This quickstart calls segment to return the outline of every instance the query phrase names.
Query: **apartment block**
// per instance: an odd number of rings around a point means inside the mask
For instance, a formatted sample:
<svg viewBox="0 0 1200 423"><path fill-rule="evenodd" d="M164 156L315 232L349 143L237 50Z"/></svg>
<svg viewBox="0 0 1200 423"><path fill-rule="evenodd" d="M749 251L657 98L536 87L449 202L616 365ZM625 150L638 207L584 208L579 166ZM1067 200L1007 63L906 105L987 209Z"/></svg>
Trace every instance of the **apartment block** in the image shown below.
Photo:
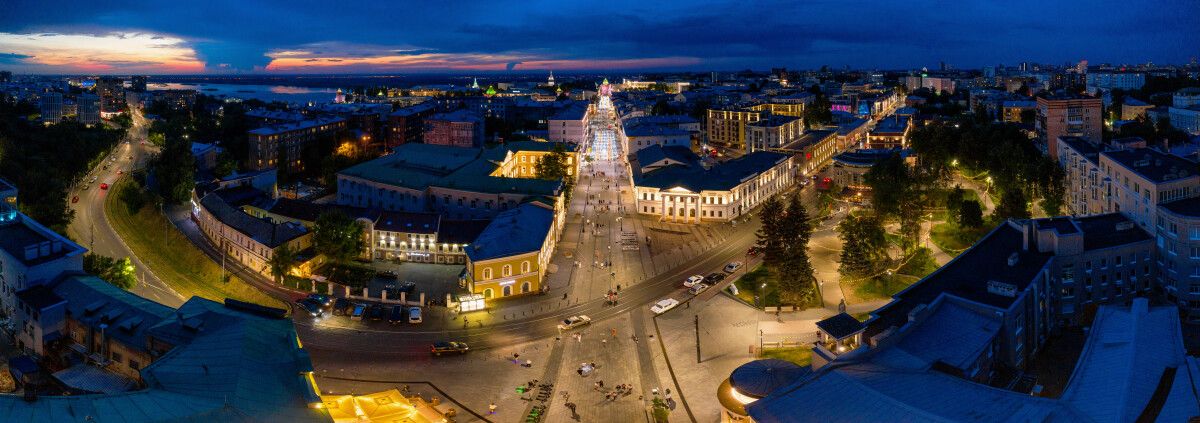
<svg viewBox="0 0 1200 423"><path fill-rule="evenodd" d="M248 131L250 150L250 159L246 166L251 170L260 170L270 168L283 168L301 172L304 168L304 163L300 160L304 147L318 137L327 134L332 135L346 128L346 120L338 117L333 119L316 119L287 124L266 126Z"/></svg>
<svg viewBox="0 0 1200 423"><path fill-rule="evenodd" d="M1047 143L1047 150L1052 158L1057 158L1057 140L1061 137L1079 137L1091 140L1100 140L1103 126L1102 99L1083 95L1065 94L1037 98L1038 114L1036 124L1036 131L1039 138Z"/></svg>
<svg viewBox="0 0 1200 423"><path fill-rule="evenodd" d="M461 147L481 147L484 142L484 120L468 110L459 110L454 112L434 114L424 120L424 142L428 144Z"/></svg>

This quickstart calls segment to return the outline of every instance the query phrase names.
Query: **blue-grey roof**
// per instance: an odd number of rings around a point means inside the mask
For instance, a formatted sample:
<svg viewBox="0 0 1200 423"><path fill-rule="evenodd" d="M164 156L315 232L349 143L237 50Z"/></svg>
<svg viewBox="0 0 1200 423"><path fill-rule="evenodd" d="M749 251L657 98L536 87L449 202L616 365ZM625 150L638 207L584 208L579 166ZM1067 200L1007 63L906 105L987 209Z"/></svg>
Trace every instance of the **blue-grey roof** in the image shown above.
<svg viewBox="0 0 1200 423"><path fill-rule="evenodd" d="M54 261L67 256L81 254L87 250L68 239L52 231L27 216L18 212L14 214L22 221L0 226L0 247L12 257L26 266L31 267ZM50 254L40 255L28 260L26 259L25 250L28 246L41 244L42 243L51 243L51 250ZM54 243L60 243L61 249L56 252L52 250Z"/></svg>
<svg viewBox="0 0 1200 423"><path fill-rule="evenodd" d="M133 348L143 351L147 351L146 331L171 313L172 309L119 288L94 276L71 276L62 279L53 286L53 292L60 297L68 300L66 307L66 315L98 330L100 324L108 324L107 336Z"/></svg>
<svg viewBox="0 0 1200 423"><path fill-rule="evenodd" d="M887 160L895 153L900 153L902 157L906 157L910 154L911 150L889 149L859 149L852 151L847 151L834 156L834 160L840 162L852 165L872 165L877 162Z"/></svg>
<svg viewBox="0 0 1200 423"><path fill-rule="evenodd" d="M698 120L688 115L653 115L651 116L646 116L636 117L628 119L629 125L638 124L672 125L700 123Z"/></svg>
<svg viewBox="0 0 1200 423"><path fill-rule="evenodd" d="M855 120L850 122L840 124L837 126L837 130L838 134L842 136L847 135L851 132L862 127L868 123L868 120L864 118L859 118Z"/></svg>
<svg viewBox="0 0 1200 423"><path fill-rule="evenodd" d="M653 125L644 125L640 124L626 127L625 132L627 137L663 136L690 136L691 132L684 130L665 126Z"/></svg>
<svg viewBox="0 0 1200 423"><path fill-rule="evenodd" d="M1129 170L1134 172L1155 183L1163 183L1196 176L1195 163L1177 156L1163 153L1155 148L1136 148L1127 150L1105 151L1100 153Z"/></svg>
<svg viewBox="0 0 1200 423"><path fill-rule="evenodd" d="M535 204L525 204L497 215L475 241L463 250L471 261L475 262L540 251L554 223L554 210Z"/></svg>
<svg viewBox="0 0 1200 423"><path fill-rule="evenodd" d="M1113 213L1076 218L1072 220L1084 234L1084 251L1093 251L1112 247L1152 241L1153 237L1144 231L1122 213ZM1122 225L1123 229L1117 230L1118 225Z"/></svg>
<svg viewBox="0 0 1200 423"><path fill-rule="evenodd" d="M208 194L199 202L212 216L223 224L255 240L268 248L274 248L306 234L309 231L302 226L289 222L278 224L254 217L226 203L222 198L215 194Z"/></svg>
<svg viewBox="0 0 1200 423"><path fill-rule="evenodd" d="M709 191L729 191L745 181L788 160L790 156L780 153L759 151L751 153L718 165L707 171L696 166L670 165L642 174L634 174L635 184L640 187L649 187L661 189L684 188L692 192Z"/></svg>
<svg viewBox="0 0 1200 423"><path fill-rule="evenodd" d="M579 107L577 104L566 108L554 116L549 119L552 120L581 120L585 117L588 110L586 107Z"/></svg>
<svg viewBox="0 0 1200 423"><path fill-rule="evenodd" d="M423 103L399 109L389 114L389 116L409 116L420 113L429 111L434 109L433 105L429 103Z"/></svg>
<svg viewBox="0 0 1200 423"><path fill-rule="evenodd" d="M469 110L465 109L460 109L452 112L435 114L426 118L425 121L435 121L458 122L470 122L475 123L482 122L483 119Z"/></svg>
<svg viewBox="0 0 1200 423"><path fill-rule="evenodd" d="M777 359L762 359L749 362L740 366L731 373L729 379L730 385L743 394L761 397L765 396L779 388L793 383L800 377L808 373L808 369L791 362Z"/></svg>
<svg viewBox="0 0 1200 423"><path fill-rule="evenodd" d="M819 329L835 339L843 339L848 337L865 329L865 324L846 313L843 312L815 323Z"/></svg>
<svg viewBox="0 0 1200 423"><path fill-rule="evenodd" d="M747 412L758 422L793 422L801 415L805 421L842 422L875 421L988 422L1079 422L1122 421L1183 421L1200 413L1195 389L1196 359L1185 355L1175 307L1148 308L1146 299L1136 299L1133 306L1101 306L1093 323L1088 342L1062 398L1046 398L994 388L944 373L931 363L964 364L964 360L984 353L1000 324L989 315L972 311L943 298L931 306L933 315L893 337L905 337L892 344L865 351L857 350L746 407Z"/></svg>
<svg viewBox="0 0 1200 423"><path fill-rule="evenodd" d="M307 120L291 123L267 126L248 131L249 133L259 135L272 135L311 128L327 124L334 123L346 120L341 118L323 118L317 119Z"/></svg>
<svg viewBox="0 0 1200 423"><path fill-rule="evenodd" d="M654 144L638 150L635 154L636 160L641 167L667 160L668 163L673 162L678 163L687 167L698 169L700 168L700 158L687 147L679 146L663 146L658 144Z"/></svg>
<svg viewBox="0 0 1200 423"><path fill-rule="evenodd" d="M836 136L837 131L833 130L813 130L806 133L794 141L788 143L779 147L781 149L785 150L800 151L811 146L816 145L826 140Z"/></svg>
<svg viewBox="0 0 1200 423"><path fill-rule="evenodd" d="M498 177L490 176L509 151L520 151L526 149L537 151L547 151L553 147L552 143L528 141L524 142L513 142L487 149L479 148L446 146L415 143L404 144L395 148L391 154L343 170L338 174L421 191L435 187L487 193L517 193L533 195L557 195L563 182L534 179Z"/></svg>

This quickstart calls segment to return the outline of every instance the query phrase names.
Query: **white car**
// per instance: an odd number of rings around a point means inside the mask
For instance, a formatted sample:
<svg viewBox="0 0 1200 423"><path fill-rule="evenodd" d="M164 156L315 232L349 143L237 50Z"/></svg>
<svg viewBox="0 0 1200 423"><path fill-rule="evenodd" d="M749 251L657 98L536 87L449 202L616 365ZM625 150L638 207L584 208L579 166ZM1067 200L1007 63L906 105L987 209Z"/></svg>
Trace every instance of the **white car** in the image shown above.
<svg viewBox="0 0 1200 423"><path fill-rule="evenodd" d="M694 275L685 280L683 284L686 287L691 287L696 284L701 282L704 280L704 276L700 275Z"/></svg>
<svg viewBox="0 0 1200 423"><path fill-rule="evenodd" d="M738 269L743 266L743 262L736 262L736 261L727 265L724 269L725 273L732 273L736 271Z"/></svg>
<svg viewBox="0 0 1200 423"><path fill-rule="evenodd" d="M679 302L676 299L670 298L661 300L651 307L651 311L657 314L661 314L677 306Z"/></svg>
<svg viewBox="0 0 1200 423"><path fill-rule="evenodd" d="M585 315L571 317L561 322L557 325L558 329L563 330L568 330L573 328L591 323L592 319Z"/></svg>

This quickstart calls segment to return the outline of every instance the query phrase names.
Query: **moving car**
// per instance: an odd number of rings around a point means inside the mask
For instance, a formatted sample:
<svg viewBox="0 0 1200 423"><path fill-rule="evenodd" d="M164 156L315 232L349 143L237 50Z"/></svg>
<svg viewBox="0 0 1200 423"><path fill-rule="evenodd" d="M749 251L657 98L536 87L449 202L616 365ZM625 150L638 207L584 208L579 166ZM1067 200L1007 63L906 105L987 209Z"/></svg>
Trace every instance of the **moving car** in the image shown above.
<svg viewBox="0 0 1200 423"><path fill-rule="evenodd" d="M330 307L333 303L333 299L328 297L324 295L316 294L309 294L306 299L310 300L323 307Z"/></svg>
<svg viewBox="0 0 1200 423"><path fill-rule="evenodd" d="M90 185L85 184L83 187L83 190L88 190L90 186Z"/></svg>
<svg viewBox="0 0 1200 423"><path fill-rule="evenodd" d="M456 342L438 342L431 345L431 351L435 356L445 352L458 352L461 354L465 354L469 349L466 343Z"/></svg>
<svg viewBox="0 0 1200 423"><path fill-rule="evenodd" d="M677 306L678 304L678 300L671 298L661 300L651 307L651 311L657 314L661 314Z"/></svg>
<svg viewBox="0 0 1200 423"><path fill-rule="evenodd" d="M731 263L729 263L726 267L725 265L724 271L727 273L732 273L736 271L738 269L742 267L743 263L741 262L736 261Z"/></svg>
<svg viewBox="0 0 1200 423"><path fill-rule="evenodd" d="M120 175L123 174L123 171L119 169L116 172L116 174Z"/></svg>
<svg viewBox="0 0 1200 423"><path fill-rule="evenodd" d="M100 187L102 190L106 190L108 189L108 185L105 183L101 183Z"/></svg>
<svg viewBox="0 0 1200 423"><path fill-rule="evenodd" d="M708 289L709 285L702 283L694 285L690 288L689 292L693 295L698 295Z"/></svg>
<svg viewBox="0 0 1200 423"><path fill-rule="evenodd" d="M722 273L712 273L704 278L704 282L708 283L708 284L712 285L724 280L726 277L726 275Z"/></svg>
<svg viewBox="0 0 1200 423"><path fill-rule="evenodd" d="M370 318L375 321L379 321L383 319L383 309L382 305L376 304L371 307L370 314Z"/></svg>
<svg viewBox="0 0 1200 423"><path fill-rule="evenodd" d="M403 311L403 306L399 305L394 305L391 309L388 320L390 324L395 325L400 323L404 320Z"/></svg>
<svg viewBox="0 0 1200 423"><path fill-rule="evenodd" d="M97 181L98 177L99 176L93 176L90 181L91 182L93 183Z"/></svg>
<svg viewBox="0 0 1200 423"><path fill-rule="evenodd" d="M79 199L78 196L73 196L72 201L72 203L77 203Z"/></svg>
<svg viewBox="0 0 1200 423"><path fill-rule="evenodd" d="M422 323L421 311L421 307L414 306L409 308L409 323Z"/></svg>
<svg viewBox="0 0 1200 423"><path fill-rule="evenodd" d="M297 303L313 317L317 317L322 316L323 312L320 307L313 303L308 301L302 301Z"/></svg>
<svg viewBox="0 0 1200 423"><path fill-rule="evenodd" d="M366 305L362 304L355 304L351 313L351 319L354 320L359 320L359 321L363 320L363 316L366 311Z"/></svg>
<svg viewBox="0 0 1200 423"><path fill-rule="evenodd" d="M573 328L591 323L592 319L584 314L579 316L574 316L566 319L557 325L559 330L568 330Z"/></svg>
<svg viewBox="0 0 1200 423"><path fill-rule="evenodd" d="M701 282L706 278L701 275L693 275L683 282L684 287L691 287L697 283Z"/></svg>
<svg viewBox="0 0 1200 423"><path fill-rule="evenodd" d="M755 255L759 252L759 248L756 247L752 247L747 250L747 255Z"/></svg>

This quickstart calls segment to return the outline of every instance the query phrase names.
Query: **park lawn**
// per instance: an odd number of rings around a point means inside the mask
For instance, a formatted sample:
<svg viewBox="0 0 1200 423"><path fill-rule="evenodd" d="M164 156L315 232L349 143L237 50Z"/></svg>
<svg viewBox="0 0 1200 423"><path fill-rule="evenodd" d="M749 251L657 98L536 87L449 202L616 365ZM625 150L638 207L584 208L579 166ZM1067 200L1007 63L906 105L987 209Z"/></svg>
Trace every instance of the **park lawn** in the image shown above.
<svg viewBox="0 0 1200 423"><path fill-rule="evenodd" d="M864 280L854 281L842 281L843 289L849 289L854 295L845 297L848 304L854 304L890 298L894 295L921 279L906 275L892 275L890 276L880 276Z"/></svg>
<svg viewBox="0 0 1200 423"><path fill-rule="evenodd" d="M758 295L764 295L762 303L760 307L773 307L780 306L777 295L773 295L778 288L778 283L765 266L759 265L738 279L735 283L739 291L736 297L753 306L755 304L754 297ZM823 301L818 287L816 292L807 305L803 305L804 308L823 307ZM772 298L773 302L767 303L765 298ZM761 287L763 283L767 284L765 288Z"/></svg>
<svg viewBox="0 0 1200 423"><path fill-rule="evenodd" d="M758 358L763 359L777 359L792 362L802 367L812 366L812 347L790 347L788 348L779 348L761 349Z"/></svg>
<svg viewBox="0 0 1200 423"><path fill-rule="evenodd" d="M942 223L934 226L932 230L931 239L941 249L952 257L957 255L974 244L987 233L982 230L976 230L964 229L956 225L948 223Z"/></svg>
<svg viewBox="0 0 1200 423"><path fill-rule="evenodd" d="M219 282L222 273L221 267L196 247L181 233L169 223L151 201L135 214L130 214L126 206L117 199L118 195L106 195L104 207L114 229L139 259L146 263L156 275L178 293L186 298L197 296L220 302L228 298L279 308L288 309L283 302L266 294L226 271L229 280L223 283ZM129 183L129 178L123 178L109 191L113 193L120 192L121 185Z"/></svg>

